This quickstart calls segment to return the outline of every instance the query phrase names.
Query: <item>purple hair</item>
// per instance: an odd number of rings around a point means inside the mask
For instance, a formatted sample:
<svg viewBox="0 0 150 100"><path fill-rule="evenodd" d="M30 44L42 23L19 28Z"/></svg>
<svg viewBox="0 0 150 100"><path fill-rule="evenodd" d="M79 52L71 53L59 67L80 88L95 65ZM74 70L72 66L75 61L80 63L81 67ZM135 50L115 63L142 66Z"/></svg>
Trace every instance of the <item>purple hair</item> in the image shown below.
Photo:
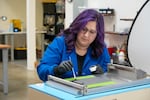
<svg viewBox="0 0 150 100"><path fill-rule="evenodd" d="M67 46L67 52L69 52L74 49L75 44L74 46L77 36L77 35L86 25L89 21L96 21L97 36L96 38L90 46L92 49L92 54L91 52L92 57L96 57L100 56L103 51L104 46L105 48L104 37L104 20L102 15L95 10L93 9L87 9L85 10L79 14L71 24L68 29L64 30L64 34L63 34L65 37L65 42Z"/></svg>

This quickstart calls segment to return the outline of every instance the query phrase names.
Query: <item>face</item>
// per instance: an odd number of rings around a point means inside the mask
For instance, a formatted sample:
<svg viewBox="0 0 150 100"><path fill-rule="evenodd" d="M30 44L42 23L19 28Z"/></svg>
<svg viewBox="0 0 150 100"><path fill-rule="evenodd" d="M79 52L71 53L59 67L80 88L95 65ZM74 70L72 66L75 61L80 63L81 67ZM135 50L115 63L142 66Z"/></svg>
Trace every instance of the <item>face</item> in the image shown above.
<svg viewBox="0 0 150 100"><path fill-rule="evenodd" d="M96 26L96 22L94 21L89 21L83 29L78 33L77 38L77 42L76 40L77 45L83 47L87 47L88 48L90 44L94 41L97 35Z"/></svg>

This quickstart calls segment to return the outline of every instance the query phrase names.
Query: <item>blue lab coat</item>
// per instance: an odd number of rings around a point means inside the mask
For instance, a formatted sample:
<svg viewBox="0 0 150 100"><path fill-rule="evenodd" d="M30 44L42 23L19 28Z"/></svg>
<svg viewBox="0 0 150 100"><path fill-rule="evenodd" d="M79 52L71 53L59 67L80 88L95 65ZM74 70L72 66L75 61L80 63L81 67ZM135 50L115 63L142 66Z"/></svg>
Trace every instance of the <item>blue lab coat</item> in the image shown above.
<svg viewBox="0 0 150 100"><path fill-rule="evenodd" d="M66 46L65 44L64 37L62 36L58 36L49 44L41 60L40 59L40 64L38 65L37 70L39 76L41 80L46 81L47 81L47 76L50 75L54 75L54 70L53 72L54 67L58 66L62 61L69 60L71 57L71 61L72 61L76 76L78 76L78 68L77 55L74 48L69 54L66 50ZM103 49L103 53L96 59L91 57L91 48L88 48L87 54L86 54L84 62L82 68L82 75L90 75L91 73L91 71L89 69L91 66L99 64L102 68L105 73L107 70L107 63L111 62L110 61L110 57L107 48L105 48ZM66 78L73 77L73 75L72 71L70 71L61 76L63 77L61 78Z"/></svg>

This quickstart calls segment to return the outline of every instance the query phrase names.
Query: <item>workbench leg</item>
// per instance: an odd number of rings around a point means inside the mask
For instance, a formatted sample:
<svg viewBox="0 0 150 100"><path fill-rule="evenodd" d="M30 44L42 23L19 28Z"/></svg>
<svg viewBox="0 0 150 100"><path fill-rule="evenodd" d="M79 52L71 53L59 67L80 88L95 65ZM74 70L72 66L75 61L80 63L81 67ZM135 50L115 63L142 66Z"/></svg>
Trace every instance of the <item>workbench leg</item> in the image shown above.
<svg viewBox="0 0 150 100"><path fill-rule="evenodd" d="M14 59L14 34L11 34L11 60L13 63Z"/></svg>
<svg viewBox="0 0 150 100"><path fill-rule="evenodd" d="M2 49L3 51L2 56L3 54L3 87L4 91L3 89L4 93L4 94L8 94L8 49L6 48L7 49Z"/></svg>

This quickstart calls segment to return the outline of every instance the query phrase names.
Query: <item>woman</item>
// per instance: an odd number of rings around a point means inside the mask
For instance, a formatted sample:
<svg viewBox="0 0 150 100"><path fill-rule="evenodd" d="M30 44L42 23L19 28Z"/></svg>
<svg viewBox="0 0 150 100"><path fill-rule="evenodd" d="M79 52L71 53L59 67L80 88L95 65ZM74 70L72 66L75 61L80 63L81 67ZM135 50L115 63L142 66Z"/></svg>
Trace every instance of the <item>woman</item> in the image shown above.
<svg viewBox="0 0 150 100"><path fill-rule="evenodd" d="M64 32L58 35L48 46L37 68L38 76L39 74L40 79L44 81L44 82L47 81L47 76L49 75L53 75L62 78L66 78L73 77L73 73L74 71L76 76L80 76L89 75L98 70L96 69L100 70L98 72L102 73L107 72L107 65L110 61L110 57L108 51L104 42L104 23L103 16L95 10L91 9L87 9L79 14L69 27L69 28L63 31Z"/></svg>

